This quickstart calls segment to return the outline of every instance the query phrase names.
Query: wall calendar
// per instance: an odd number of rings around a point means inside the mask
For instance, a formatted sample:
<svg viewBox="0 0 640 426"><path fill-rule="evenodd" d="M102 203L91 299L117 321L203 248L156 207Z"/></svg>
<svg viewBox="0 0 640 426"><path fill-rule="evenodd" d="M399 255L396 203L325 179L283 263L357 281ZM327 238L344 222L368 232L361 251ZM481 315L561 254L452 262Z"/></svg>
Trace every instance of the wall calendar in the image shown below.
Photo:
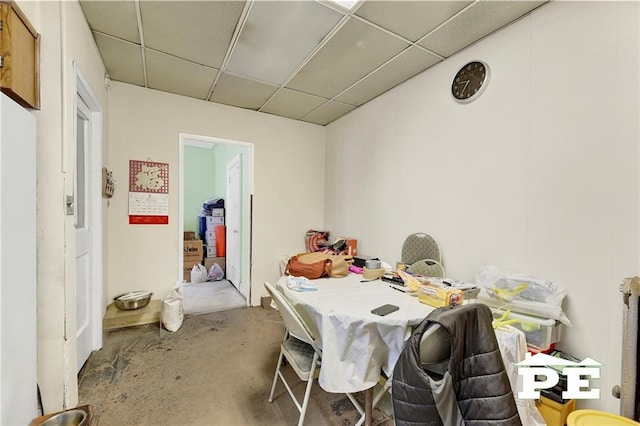
<svg viewBox="0 0 640 426"><path fill-rule="evenodd" d="M130 160L129 165L129 224L168 224L169 200L169 164L146 161Z"/></svg>

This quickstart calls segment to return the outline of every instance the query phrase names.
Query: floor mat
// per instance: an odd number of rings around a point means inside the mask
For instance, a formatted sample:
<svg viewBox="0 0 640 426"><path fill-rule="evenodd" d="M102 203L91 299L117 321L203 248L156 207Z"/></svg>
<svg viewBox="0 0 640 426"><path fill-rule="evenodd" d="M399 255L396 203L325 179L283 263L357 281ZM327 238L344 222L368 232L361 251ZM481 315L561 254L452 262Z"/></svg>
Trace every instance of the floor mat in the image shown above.
<svg viewBox="0 0 640 426"><path fill-rule="evenodd" d="M246 306L246 300L229 281L225 280L200 283L186 283L183 287L184 303L183 305L185 314L198 314L214 312Z"/></svg>

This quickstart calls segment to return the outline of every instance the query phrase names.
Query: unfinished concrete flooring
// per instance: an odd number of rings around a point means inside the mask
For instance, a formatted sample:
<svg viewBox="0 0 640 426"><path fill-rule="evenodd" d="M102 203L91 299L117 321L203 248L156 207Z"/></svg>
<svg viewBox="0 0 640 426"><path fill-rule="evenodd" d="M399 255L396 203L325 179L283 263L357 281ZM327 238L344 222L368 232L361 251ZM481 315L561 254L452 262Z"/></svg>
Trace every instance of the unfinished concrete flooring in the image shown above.
<svg viewBox="0 0 640 426"><path fill-rule="evenodd" d="M103 349L92 353L79 375L79 405L91 404L98 426L161 425L297 425L298 411L281 382L277 386L275 402L269 404L268 396L284 331L278 311L254 307L186 317L181 328L175 334L151 325L126 328L105 333ZM359 419L358 414L345 395L324 392L315 381L306 417L305 425L353 425ZM374 424L388 426L394 423L389 416L376 409L374 413ZM304 383L299 381L289 367L285 367L287 378L298 384L293 390L300 396L304 391ZM355 395L362 402L364 395Z"/></svg>

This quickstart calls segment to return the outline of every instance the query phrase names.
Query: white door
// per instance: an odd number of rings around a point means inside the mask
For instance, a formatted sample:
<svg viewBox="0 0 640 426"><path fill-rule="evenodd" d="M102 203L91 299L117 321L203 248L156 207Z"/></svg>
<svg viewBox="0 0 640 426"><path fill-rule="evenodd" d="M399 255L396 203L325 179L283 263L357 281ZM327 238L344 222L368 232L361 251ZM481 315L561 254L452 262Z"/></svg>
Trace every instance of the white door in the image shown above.
<svg viewBox="0 0 640 426"><path fill-rule="evenodd" d="M241 155L237 154L227 165L227 202L226 206L227 210L226 246L226 255L227 279L246 297L245 291L242 284L241 269L241 198L242 191L241 178Z"/></svg>
<svg viewBox="0 0 640 426"><path fill-rule="evenodd" d="M92 308L93 304L91 287L92 267L91 247L92 237L90 184L91 168L90 154L92 137L91 112L89 108L82 98L77 96L76 153L75 218L76 250L76 298L77 332L77 372L81 369L92 350L92 332L91 321L93 317Z"/></svg>

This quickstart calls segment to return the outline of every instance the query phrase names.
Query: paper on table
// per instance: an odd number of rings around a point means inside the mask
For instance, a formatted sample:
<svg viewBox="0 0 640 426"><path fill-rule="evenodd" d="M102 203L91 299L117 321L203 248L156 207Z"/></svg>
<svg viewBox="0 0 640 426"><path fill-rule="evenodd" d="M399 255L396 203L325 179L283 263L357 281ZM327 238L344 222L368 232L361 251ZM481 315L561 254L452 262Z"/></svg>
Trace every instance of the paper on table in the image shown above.
<svg viewBox="0 0 640 426"><path fill-rule="evenodd" d="M289 276L287 279L287 287L292 290L301 292L312 291L316 291L317 287L315 283L312 282L308 279L304 277L299 277Z"/></svg>

